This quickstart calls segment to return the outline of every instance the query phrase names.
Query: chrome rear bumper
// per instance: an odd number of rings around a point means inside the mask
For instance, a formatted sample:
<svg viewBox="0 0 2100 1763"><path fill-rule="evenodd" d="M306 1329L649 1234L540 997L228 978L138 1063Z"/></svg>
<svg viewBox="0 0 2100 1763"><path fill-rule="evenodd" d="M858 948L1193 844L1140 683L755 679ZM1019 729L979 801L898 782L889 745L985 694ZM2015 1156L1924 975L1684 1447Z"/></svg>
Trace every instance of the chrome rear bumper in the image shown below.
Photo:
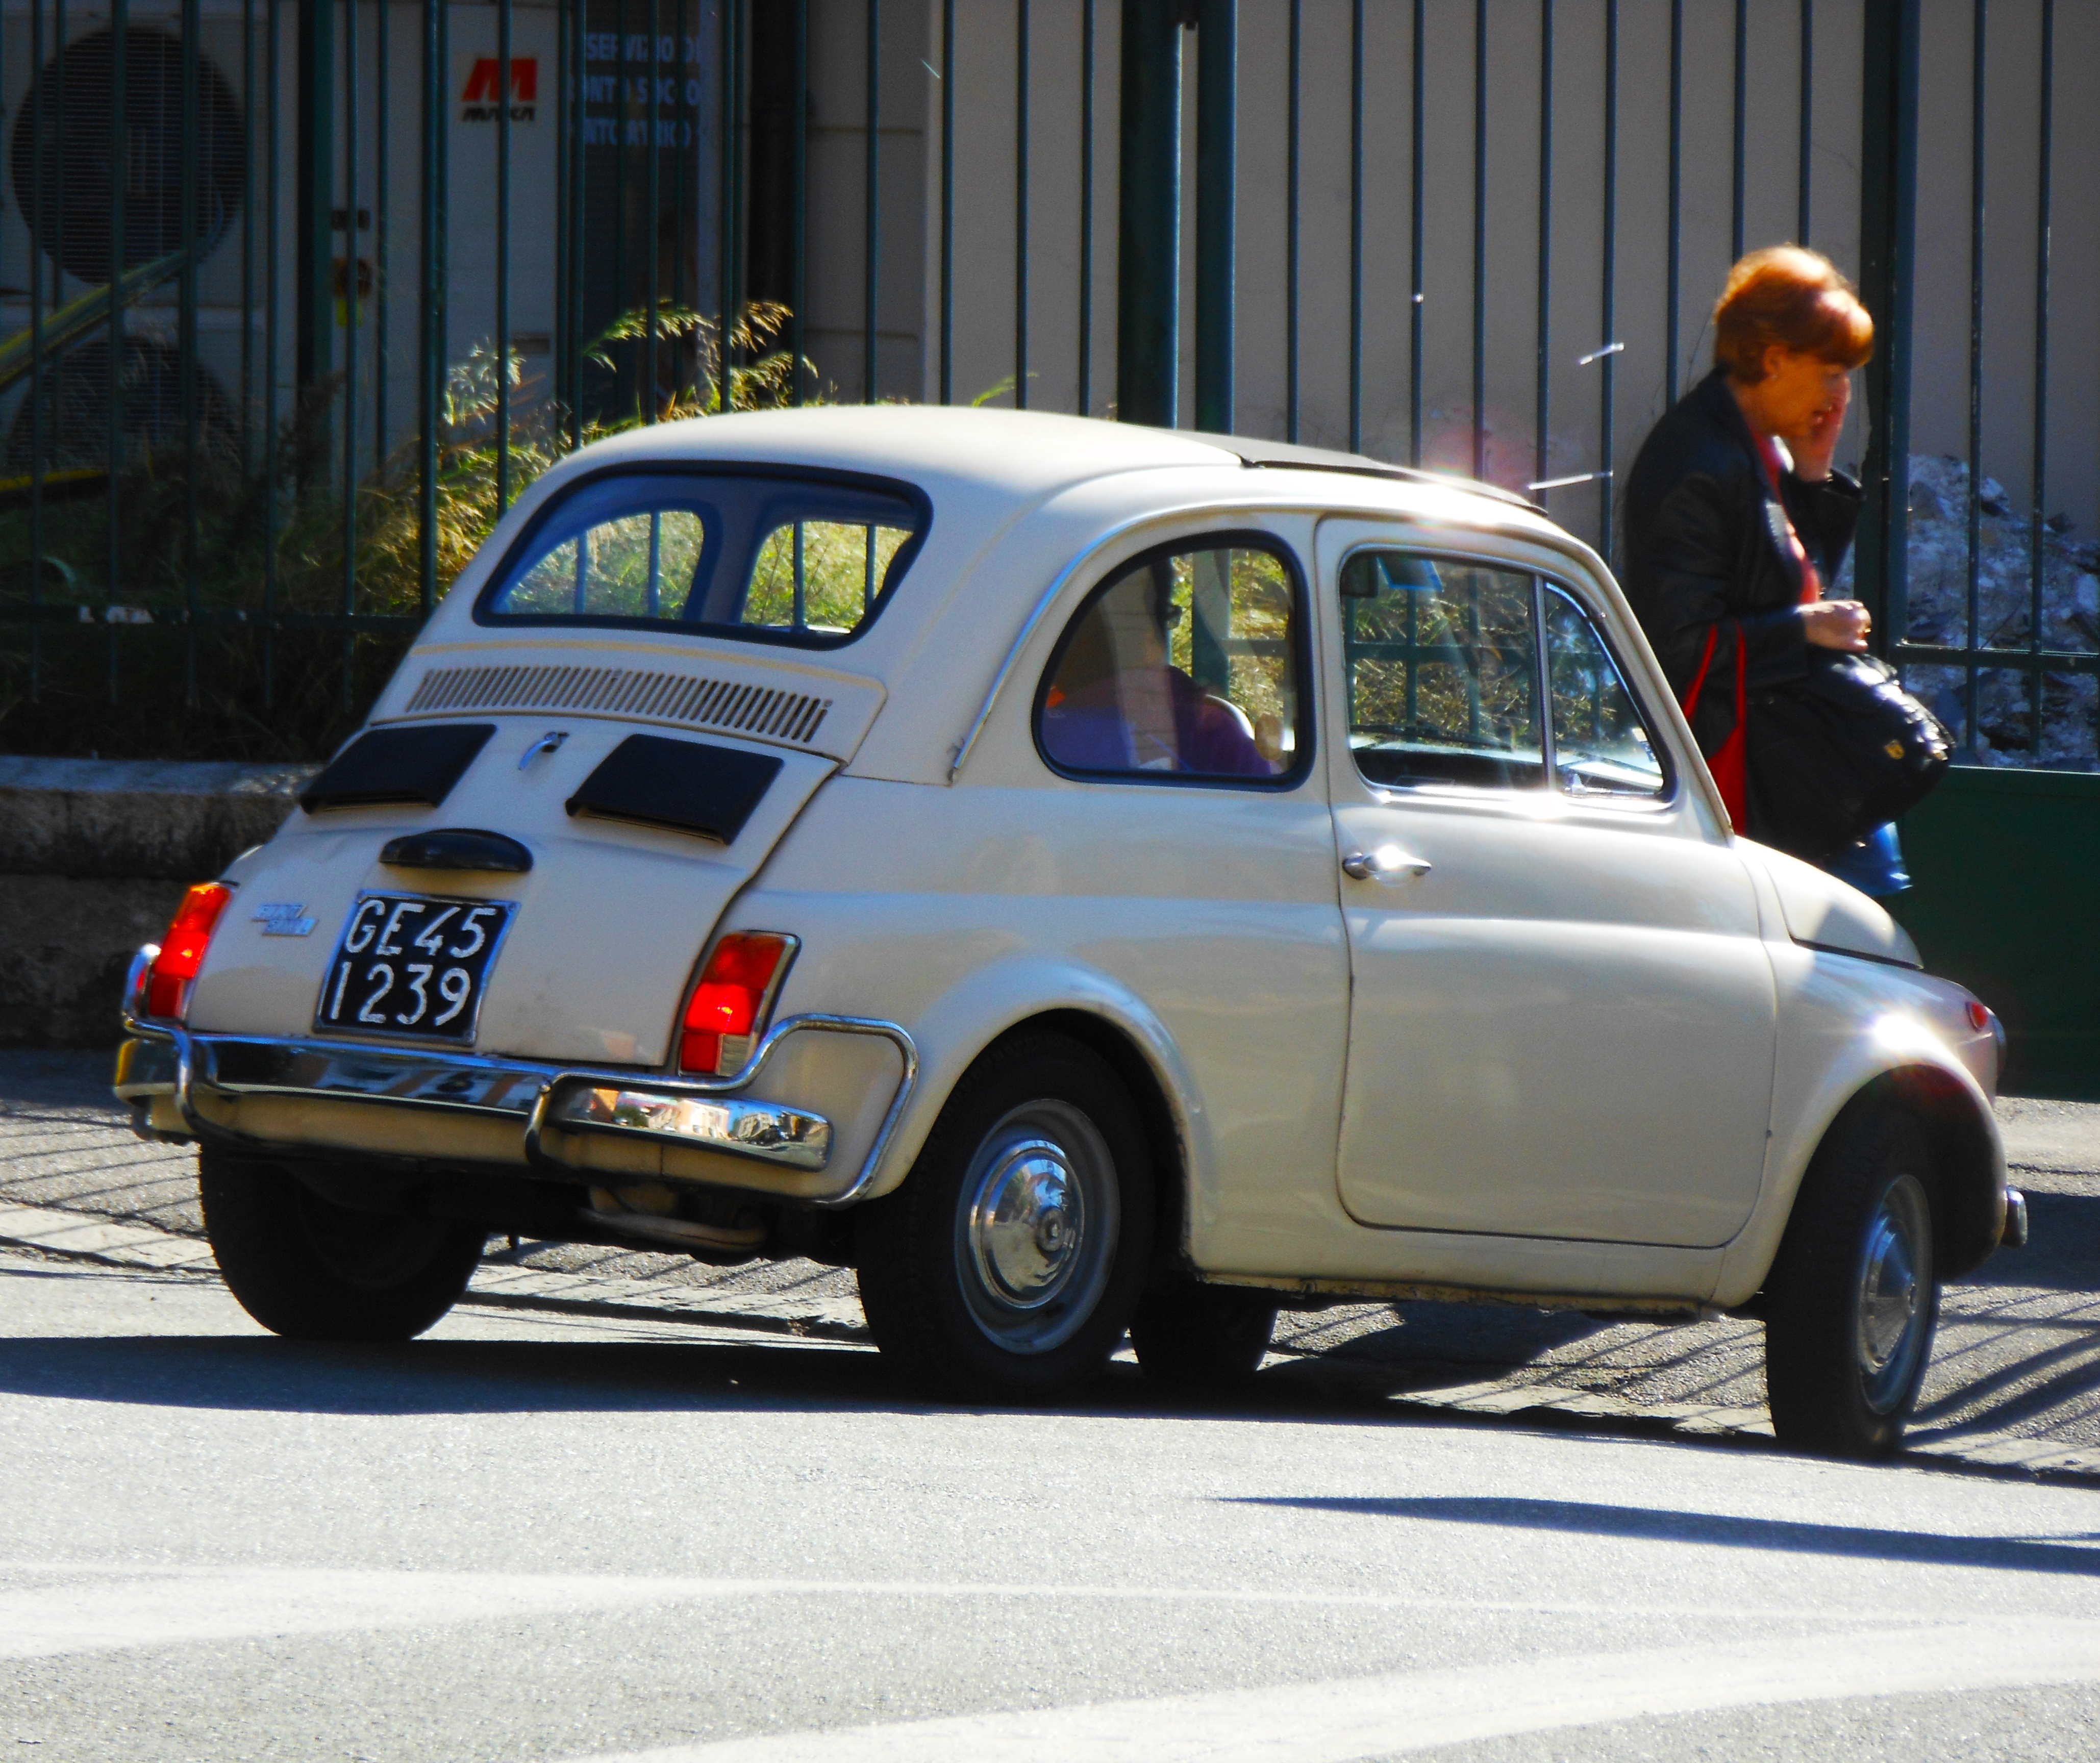
<svg viewBox="0 0 2100 1763"><path fill-rule="evenodd" d="M741 1096L784 1041L796 1034L827 1033L880 1037L896 1047L903 1067L898 1086L861 1167L835 1192L804 1197L804 1203L827 1209L854 1204L874 1182L915 1084L919 1064L915 1044L898 1025L872 1019L805 1013L774 1025L736 1073L708 1079L546 1064L460 1053L298 1039L200 1033L133 1012L136 987L130 987L112 1087L141 1117L157 1098L169 1098L192 1139L254 1149L271 1148L207 1117L196 1105L200 1092L225 1099L268 1096L334 1101L515 1122L526 1165L547 1175L602 1181L602 1173L563 1159L558 1140L563 1135L600 1135L720 1153L795 1173L823 1172L832 1158L834 1126L823 1115L786 1104ZM141 1124L142 1136L170 1137Z"/></svg>

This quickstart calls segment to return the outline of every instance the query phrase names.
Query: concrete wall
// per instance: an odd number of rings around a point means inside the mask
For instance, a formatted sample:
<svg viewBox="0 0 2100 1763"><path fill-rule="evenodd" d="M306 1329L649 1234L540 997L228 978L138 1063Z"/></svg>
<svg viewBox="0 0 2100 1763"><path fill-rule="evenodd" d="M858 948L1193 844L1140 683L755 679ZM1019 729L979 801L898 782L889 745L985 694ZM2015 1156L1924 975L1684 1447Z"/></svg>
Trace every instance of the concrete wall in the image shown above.
<svg viewBox="0 0 2100 1763"><path fill-rule="evenodd" d="M121 983L130 957L141 943L160 941L188 884L212 878L239 852L268 838L293 807L297 791L317 767L0 758L0 1046L97 1047L115 1044Z"/></svg>

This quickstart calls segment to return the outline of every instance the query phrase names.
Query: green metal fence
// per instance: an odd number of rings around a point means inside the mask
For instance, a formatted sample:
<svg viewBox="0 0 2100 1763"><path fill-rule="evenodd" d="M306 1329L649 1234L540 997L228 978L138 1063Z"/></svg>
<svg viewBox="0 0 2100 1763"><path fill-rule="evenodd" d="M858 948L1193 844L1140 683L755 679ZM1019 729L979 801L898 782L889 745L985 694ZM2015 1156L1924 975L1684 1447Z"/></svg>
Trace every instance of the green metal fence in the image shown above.
<svg viewBox="0 0 2100 1763"><path fill-rule="evenodd" d="M1882 332L1864 458L1872 501L1857 580L1903 661L1982 758L2090 765L2100 647L2049 606L2056 104L2056 0L561 0L450 6L428 0L15 0L0 41L9 193L1 230L0 743L139 751L320 751L344 729L492 517L551 459L606 428L715 408L737 386L747 397L975 397L970 339L1004 301L1011 402L1364 447L1525 487L1609 554L1618 470L1646 421L1696 372L1700 314L1727 259L1776 231L1818 240L1818 112L1859 108L1856 256ZM1953 371L1969 381L1965 597L1921 609L1908 565L1913 381ZM1921 175L1929 208L1952 199L1973 232L1966 361L1921 359L1914 324ZM1984 184L1996 106L2033 136L2018 281L2032 347L2014 376L1985 348L2006 248ZM1972 178L1945 192L1920 164L1919 94L1952 10L1965 25ZM1983 412L1996 381L2023 376L2032 414L2018 509L1993 496ZM1994 619L1996 522L2025 526L2025 615ZM1282 270L1282 301L1246 298L1257 234ZM1865 68L1863 87L1833 91L1832 64ZM897 308L917 300L918 334L898 345ZM1004 288L980 292L988 259L1004 256ZM2040 31L2040 55L1998 38ZM1277 395L1248 390L1278 360Z"/></svg>

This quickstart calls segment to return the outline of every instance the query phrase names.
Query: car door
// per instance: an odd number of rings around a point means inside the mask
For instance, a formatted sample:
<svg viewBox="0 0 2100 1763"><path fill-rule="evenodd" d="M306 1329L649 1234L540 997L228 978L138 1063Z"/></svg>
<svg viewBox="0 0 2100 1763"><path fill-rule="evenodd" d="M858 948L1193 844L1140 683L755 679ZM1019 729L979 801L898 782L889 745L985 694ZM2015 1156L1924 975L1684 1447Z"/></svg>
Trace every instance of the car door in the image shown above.
<svg viewBox="0 0 2100 1763"><path fill-rule="evenodd" d="M1335 519L1319 532L1320 600L1331 630L1327 755L1353 989L1338 1178L1343 1205L1361 1223L1400 1228L1705 1246L1727 1241L1748 1215L1762 1177L1775 1044L1775 991L1750 880L1736 853L1710 833L1578 589L1511 562L1436 549L1414 530Z"/></svg>

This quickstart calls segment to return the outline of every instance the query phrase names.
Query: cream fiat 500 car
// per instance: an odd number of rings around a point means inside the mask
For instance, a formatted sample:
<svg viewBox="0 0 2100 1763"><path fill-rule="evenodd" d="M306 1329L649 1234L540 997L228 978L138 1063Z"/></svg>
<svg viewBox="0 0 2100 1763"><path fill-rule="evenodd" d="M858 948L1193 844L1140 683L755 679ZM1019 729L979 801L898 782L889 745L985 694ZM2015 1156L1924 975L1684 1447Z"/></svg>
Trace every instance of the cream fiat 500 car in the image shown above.
<svg viewBox="0 0 2100 1763"><path fill-rule="evenodd" d="M233 1293L267 1328L308 1338L398 1339L427 1329L462 1292L488 1233L672 1247L712 1262L803 1255L855 1268L874 1338L930 1387L981 1399L1043 1397L1095 1373L1127 1330L1148 1376L1215 1382L1256 1365L1279 1307L1365 1298L1489 1298L1657 1317L1733 1311L1765 1317L1775 1426L1802 1446L1868 1454L1893 1445L1927 1360L1939 1286L2023 1231L1990 1106L2000 1053L1995 1019L1965 991L1921 973L1912 942L1878 906L1814 869L1736 838L1661 674L1600 560L1510 495L1337 455L1042 415L878 407L740 415L652 429L587 448L533 485L446 597L371 714L276 836L197 889L133 970L116 1086L149 1134L197 1141L209 1235Z"/></svg>

